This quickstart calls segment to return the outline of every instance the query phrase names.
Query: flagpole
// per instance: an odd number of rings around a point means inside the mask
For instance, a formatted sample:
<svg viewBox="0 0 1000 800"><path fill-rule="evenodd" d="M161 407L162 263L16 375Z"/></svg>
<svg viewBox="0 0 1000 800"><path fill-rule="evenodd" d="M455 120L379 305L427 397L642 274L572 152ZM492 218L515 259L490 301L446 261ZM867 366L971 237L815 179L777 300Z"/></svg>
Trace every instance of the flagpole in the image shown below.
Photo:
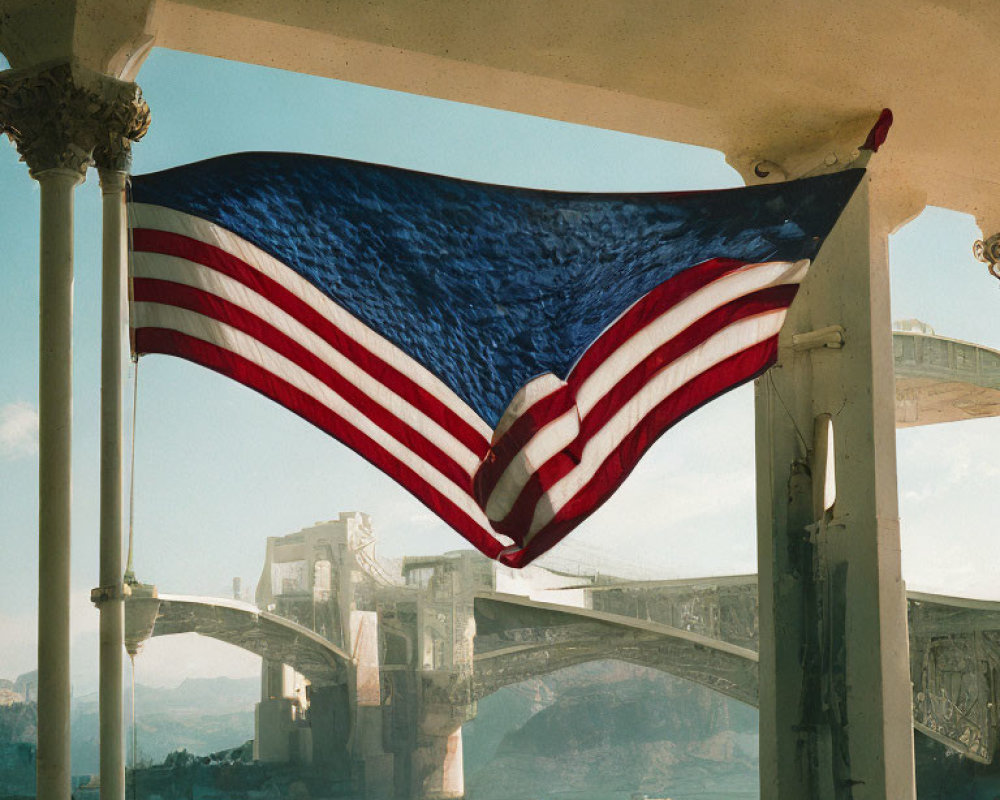
<svg viewBox="0 0 1000 800"><path fill-rule="evenodd" d="M100 800L125 800L125 778L123 726L123 655L124 625L122 545L122 341L124 289L126 270L125 185L128 173L113 169L99 169L102 198L103 226L102 265L102 319L100 471L100 583L101 589L99 650L100 670Z"/></svg>

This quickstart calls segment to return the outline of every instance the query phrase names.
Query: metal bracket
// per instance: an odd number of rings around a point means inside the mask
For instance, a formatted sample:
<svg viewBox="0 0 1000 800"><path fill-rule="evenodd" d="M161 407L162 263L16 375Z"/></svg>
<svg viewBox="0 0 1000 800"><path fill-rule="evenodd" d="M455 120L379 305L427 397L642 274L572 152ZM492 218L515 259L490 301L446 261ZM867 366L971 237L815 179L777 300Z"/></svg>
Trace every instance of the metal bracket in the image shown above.
<svg viewBox="0 0 1000 800"><path fill-rule="evenodd" d="M820 348L841 349L845 343L845 329L839 325L832 325L809 332L792 335L793 350L798 353Z"/></svg>
<svg viewBox="0 0 1000 800"><path fill-rule="evenodd" d="M973 246L973 253L976 259L986 264L991 275L1000 280L1000 244L1000 233L996 233L984 240L977 240Z"/></svg>
<svg viewBox="0 0 1000 800"><path fill-rule="evenodd" d="M98 606L106 602L113 601L124 600L131 595L131 587L126 584L115 584L115 585L99 587L91 590L90 597L91 602Z"/></svg>

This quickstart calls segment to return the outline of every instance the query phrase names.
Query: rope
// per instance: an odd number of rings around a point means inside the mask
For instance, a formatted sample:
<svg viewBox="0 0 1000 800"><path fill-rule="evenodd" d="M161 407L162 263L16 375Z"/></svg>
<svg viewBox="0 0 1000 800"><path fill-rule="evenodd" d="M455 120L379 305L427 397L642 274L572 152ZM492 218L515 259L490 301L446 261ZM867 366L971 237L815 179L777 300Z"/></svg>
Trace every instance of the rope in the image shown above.
<svg viewBox="0 0 1000 800"><path fill-rule="evenodd" d="M133 383L132 416L130 436L130 459L129 492L128 548L127 553L127 563L123 581L130 586L137 583L134 572L133 564L134 542L134 515L135 501L134 497L135 481L135 455L137 404L137 400L139 376L139 361L137 356L133 356Z"/></svg>
<svg viewBox="0 0 1000 800"><path fill-rule="evenodd" d="M139 359L130 342L131 358L133 365L133 389L130 440L129 505L127 563L123 580L126 585L133 585L138 583L135 577L133 561L134 547L135 465L137 402L139 375ZM134 213L130 202L126 204L128 219L127 229L128 245L127 251L128 263L127 277L128 281L128 295L130 302L133 295L132 287L133 273L132 265ZM131 178L129 174L126 178L126 198L131 199Z"/></svg>
<svg viewBox="0 0 1000 800"><path fill-rule="evenodd" d="M771 368L766 374L769 383L782 408L792 425L803 447L803 452L808 453L810 449L809 444L800 429L795 418L789 410L774 381Z"/></svg>

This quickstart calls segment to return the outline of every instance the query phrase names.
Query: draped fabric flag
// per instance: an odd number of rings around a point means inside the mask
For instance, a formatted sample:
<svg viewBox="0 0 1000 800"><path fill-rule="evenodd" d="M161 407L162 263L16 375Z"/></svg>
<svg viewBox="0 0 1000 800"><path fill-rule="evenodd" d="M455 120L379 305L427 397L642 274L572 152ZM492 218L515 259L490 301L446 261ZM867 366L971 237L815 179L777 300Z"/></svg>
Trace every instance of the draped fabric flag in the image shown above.
<svg viewBox="0 0 1000 800"><path fill-rule="evenodd" d="M553 545L611 496L657 437L698 406L765 371L775 361L778 331L806 270L864 173L859 169L786 183L722 191L663 194L577 194L499 187L330 158L249 152L133 178L129 208L133 255L132 327L134 351L176 355L230 376L290 409L347 445L400 483L483 553L520 567Z"/></svg>

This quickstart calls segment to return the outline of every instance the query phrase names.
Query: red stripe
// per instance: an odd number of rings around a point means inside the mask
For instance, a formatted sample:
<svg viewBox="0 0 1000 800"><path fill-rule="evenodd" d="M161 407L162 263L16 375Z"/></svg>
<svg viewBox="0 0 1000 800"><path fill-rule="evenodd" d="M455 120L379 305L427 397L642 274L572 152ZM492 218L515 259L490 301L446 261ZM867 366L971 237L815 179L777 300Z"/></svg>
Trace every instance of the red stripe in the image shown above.
<svg viewBox="0 0 1000 800"><path fill-rule="evenodd" d="M179 234L151 229L137 228L132 231L133 250L179 257L229 276L261 295L306 326L394 392L405 399L447 430L480 458L485 456L489 443L482 434L433 395L400 371L361 345L320 313L282 285L221 248Z"/></svg>
<svg viewBox="0 0 1000 800"><path fill-rule="evenodd" d="M617 350L638 330L646 326L674 306L708 284L745 266L747 262L730 259L712 259L689 268L652 289L630 308L590 345L571 371L567 381L578 386L598 368L613 352Z"/></svg>
<svg viewBox="0 0 1000 800"><path fill-rule="evenodd" d="M525 484L507 516L499 523L490 520L495 530L521 543L529 530L538 504L549 489L571 472L581 460L584 447L612 416L613 412L602 417L599 424L591 424L590 414L583 420L587 430L582 429L578 438L572 445L559 452L533 473ZM686 398L692 385L698 386L704 375L719 375L719 368L739 358L743 353L752 351L756 345L732 356L704 371L676 390L652 410L626 438L634 436L636 430L644 429L661 407L675 397ZM719 330L709 329L698 332L703 338L692 338L683 349L682 353L694 347ZM633 392L623 401L628 402L654 375L635 386ZM736 373L730 387L745 379L742 374ZM619 452L622 445L618 445L613 452ZM674 422L666 422L668 428ZM696 403L704 402L696 398Z"/></svg>
<svg viewBox="0 0 1000 800"><path fill-rule="evenodd" d="M519 542L529 528L537 505L549 488L564 477L580 463L586 445L623 406L630 402L645 385L680 356L696 347L731 323L756 314L787 307L797 291L797 285L788 285L768 288L731 302L705 316L652 353L624 377L582 420L580 433L574 442L551 458L529 477L506 517L500 522L491 521L495 529Z"/></svg>
<svg viewBox="0 0 1000 800"><path fill-rule="evenodd" d="M473 483L473 495L481 507L485 507L489 497L506 469L528 441L546 425L575 406L575 397L568 387L564 386L538 401L516 420L498 442L493 445L475 475Z"/></svg>
<svg viewBox="0 0 1000 800"><path fill-rule="evenodd" d="M241 383L284 406L356 452L405 488L454 529L490 558L496 558L503 547L489 532L403 462L313 397L243 357L215 345L173 330L146 327L134 330L137 352L174 355L206 367Z"/></svg>
<svg viewBox="0 0 1000 800"><path fill-rule="evenodd" d="M628 343L634 335L698 289L744 266L745 262L728 259L714 259L695 266L655 287L627 311L591 345L571 372L567 381L575 390L609 357ZM488 470L481 479L477 473L476 482L482 481L483 497L487 499L506 467L542 426L566 410L561 403L541 408L533 416L533 420L523 425L514 424L499 444L505 449L501 456L497 443L493 445L489 458L495 455L495 459L488 461ZM573 392L567 392L566 396L560 399L565 402ZM573 452L578 458L581 447L577 447ZM546 410L551 416L543 416Z"/></svg>
<svg viewBox="0 0 1000 800"><path fill-rule="evenodd" d="M398 441L426 461L459 487L464 492L468 491L470 476L460 465L424 436L390 412L313 353L259 317L223 298L197 288L158 279L136 278L133 283L134 302L151 302L186 309L230 326L259 341L315 377Z"/></svg>
<svg viewBox="0 0 1000 800"><path fill-rule="evenodd" d="M594 434L661 370L723 328L741 319L790 306L799 285L789 284L765 288L731 301L713 310L652 352L614 385L582 419L580 434L566 452L573 464L579 463L584 446ZM570 389L550 401L548 397L531 408L531 418L521 425L521 417L494 447L476 475L474 495L483 507L509 464L539 430L569 408L583 379L574 371L569 377ZM634 329L625 337L619 327L638 323L639 317L623 318L609 332L627 348ZM646 305L645 314L654 319L665 310ZM504 524L504 532L509 535L510 524ZM542 486L537 486L534 491L542 492ZM525 500L524 506L530 505L530 500Z"/></svg>
<svg viewBox="0 0 1000 800"><path fill-rule="evenodd" d="M579 458L572 457L565 448L553 456L536 470L527 480L507 515L500 521L489 520L494 530L514 540L517 544L522 545L529 531L536 507L548 489L575 468L579 463Z"/></svg>
<svg viewBox="0 0 1000 800"><path fill-rule="evenodd" d="M741 320L789 307L798 289L797 283L769 287L736 299L713 310L652 352L614 385L590 410L582 421L579 442L581 448L598 431L649 382L661 371L726 327Z"/></svg>
<svg viewBox="0 0 1000 800"><path fill-rule="evenodd" d="M538 532L524 549L500 556L500 562L512 567L524 566L555 545L608 499L628 476L648 449L660 436L686 416L730 389L749 381L766 371L776 361L778 336L774 336L729 358L701 374L657 405L606 459L593 477L560 511L555 518Z"/></svg>

